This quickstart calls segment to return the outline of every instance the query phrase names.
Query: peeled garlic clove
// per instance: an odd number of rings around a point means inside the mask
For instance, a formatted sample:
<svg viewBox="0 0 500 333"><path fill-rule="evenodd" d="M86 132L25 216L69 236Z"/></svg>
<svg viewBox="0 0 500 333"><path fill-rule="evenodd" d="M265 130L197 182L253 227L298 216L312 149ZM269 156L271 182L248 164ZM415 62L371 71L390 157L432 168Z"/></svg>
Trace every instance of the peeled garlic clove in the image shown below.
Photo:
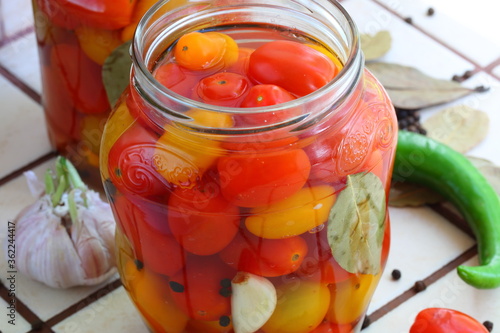
<svg viewBox="0 0 500 333"><path fill-rule="evenodd" d="M273 284L266 278L246 272L238 272L232 281L232 292L231 305L233 325L235 333L251 333L256 331L262 327L268 320L276 308L277 300L276 290Z"/></svg>

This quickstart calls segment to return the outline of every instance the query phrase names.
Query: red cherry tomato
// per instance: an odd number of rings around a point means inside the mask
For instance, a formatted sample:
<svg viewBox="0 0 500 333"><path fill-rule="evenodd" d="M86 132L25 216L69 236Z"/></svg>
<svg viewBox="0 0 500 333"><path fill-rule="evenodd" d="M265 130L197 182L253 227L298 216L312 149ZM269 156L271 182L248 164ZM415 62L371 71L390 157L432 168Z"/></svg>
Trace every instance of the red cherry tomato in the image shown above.
<svg viewBox="0 0 500 333"><path fill-rule="evenodd" d="M219 254L222 260L235 269L239 271L243 271L266 277L275 277L291 273L299 268L308 250L305 240L299 236L292 237L284 239L266 239L255 236L248 232L244 232L237 235L231 243L223 250Z"/></svg>
<svg viewBox="0 0 500 333"><path fill-rule="evenodd" d="M198 85L196 91L197 96L204 102L209 104L223 106L235 107L239 105L241 99L250 87L250 83L246 77L238 74L226 72L221 72L207 77L201 80Z"/></svg>
<svg viewBox="0 0 500 333"><path fill-rule="evenodd" d="M158 173L155 167L155 150L157 137L144 128L140 123L133 123L117 140L110 149L108 157L108 169L111 181L116 188L121 192L125 194L132 194L144 196L163 196L169 193L171 185Z"/></svg>
<svg viewBox="0 0 500 333"><path fill-rule="evenodd" d="M173 235L186 251L199 255L209 255L217 253L229 244L236 234L240 220L239 213L239 209L235 206L229 203L221 196L217 186L214 184L214 191L202 191L196 187L192 189L176 189L172 194L168 202L169 207L168 222Z"/></svg>
<svg viewBox="0 0 500 333"><path fill-rule="evenodd" d="M126 26L131 23L133 10L137 0L53 0L56 2L74 19L92 27L107 29L118 29Z"/></svg>
<svg viewBox="0 0 500 333"><path fill-rule="evenodd" d="M258 84L275 84L287 90L297 96L304 96L317 90L325 85L334 78L338 70L331 60L326 56L320 52L304 44L292 41L279 40L270 42L263 45L256 49L250 56L248 74L251 80Z"/></svg>
<svg viewBox="0 0 500 333"><path fill-rule="evenodd" d="M164 86L170 89L176 93L185 96L191 96L199 80L199 75L194 71L189 70L177 64L177 63L170 62L160 66L154 71L154 75L157 81Z"/></svg>
<svg viewBox="0 0 500 333"><path fill-rule="evenodd" d="M312 333L351 333L353 329L351 324L337 324L326 322L322 323L318 327L311 331L309 332Z"/></svg>
<svg viewBox="0 0 500 333"><path fill-rule="evenodd" d="M53 45L50 61L56 73L65 84L65 89L69 94L74 105L77 110L83 113L99 113L108 111L110 107L102 80L101 67L88 58L76 45L64 44Z"/></svg>
<svg viewBox="0 0 500 333"><path fill-rule="evenodd" d="M231 284L231 280L237 274L234 270L225 264L216 256L203 257L197 256L188 257L185 267L170 279L169 284L174 299L179 308L195 320L214 321L230 314Z"/></svg>
<svg viewBox="0 0 500 333"><path fill-rule="evenodd" d="M428 308L421 311L417 316L414 323L410 329L410 333L488 333L486 327L476 320L468 315L453 309L439 308Z"/></svg>
<svg viewBox="0 0 500 333"><path fill-rule="evenodd" d="M284 89L275 85L256 85L251 88L246 96L241 103L239 107L259 107L270 106L294 100L294 96ZM279 123L300 114L301 110L296 108L279 111L261 113L255 113L243 115L237 115L236 120L238 124L254 126Z"/></svg>
<svg viewBox="0 0 500 333"><path fill-rule="evenodd" d="M218 164L218 171L222 182L221 190L224 197L230 202L241 207L255 207L268 205L291 196L303 187L307 180L310 170L310 163L308 157L302 149L291 149L286 151L259 154L255 152L231 154L220 158Z"/></svg>

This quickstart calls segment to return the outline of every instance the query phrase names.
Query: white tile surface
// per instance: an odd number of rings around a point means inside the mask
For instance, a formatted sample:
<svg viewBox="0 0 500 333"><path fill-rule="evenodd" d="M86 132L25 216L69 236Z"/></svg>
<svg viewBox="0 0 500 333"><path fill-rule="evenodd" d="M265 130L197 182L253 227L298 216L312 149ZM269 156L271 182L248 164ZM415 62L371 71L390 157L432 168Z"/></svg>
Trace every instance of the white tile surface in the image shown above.
<svg viewBox="0 0 500 333"><path fill-rule="evenodd" d="M44 115L41 107L29 98L20 90L2 77L0 77L0 99L2 102L0 109L0 154L1 161L0 166L0 177L5 176L20 167L48 153L51 149L46 132Z"/></svg>
<svg viewBox="0 0 500 333"><path fill-rule="evenodd" d="M54 289L32 280L19 272L16 277L17 293L17 298L23 301L40 319L45 320L49 319L63 310L79 301L105 285L105 283L97 286L89 287L80 287L63 290L61 289ZM0 243L3 245L0 248L0 272L7 272L5 255L3 246L7 233L7 221L12 221L23 208L34 201L27 187L25 179L21 176L0 187L0 222ZM36 168L35 171L41 178L47 168L53 166L53 160ZM18 248L22 244L16 244Z"/></svg>
<svg viewBox="0 0 500 333"><path fill-rule="evenodd" d="M386 268L374 296L368 312L371 313L412 287L416 281L424 279L457 257L475 244L475 241L454 226L449 222L429 208L425 207L413 208L398 208L390 207L391 227L391 247ZM398 269L403 273L400 281L393 281L391 275L392 269Z"/></svg>
<svg viewBox="0 0 500 333"><path fill-rule="evenodd" d="M41 92L41 81L36 40L34 32L32 32L17 39L13 42L0 48L0 64L7 69L19 79L26 83L32 88L39 93Z"/></svg>
<svg viewBox="0 0 500 333"><path fill-rule="evenodd" d="M494 0L484 0L472 2L467 0L418 0L414 1L394 0L378 0L404 17L411 17L414 24L425 31L484 67L497 59L500 55L500 21L498 17L498 2ZM435 8L434 16L427 16L426 12L429 7Z"/></svg>
<svg viewBox="0 0 500 333"><path fill-rule="evenodd" d="M31 0L3 0L1 6L1 12L2 18L4 22L5 32L7 36L12 36L18 32L24 29L31 27L33 24L33 15L31 9Z"/></svg>
<svg viewBox="0 0 500 333"><path fill-rule="evenodd" d="M425 73L434 77L444 79L450 79L456 74L461 74L467 70L473 69L474 65L470 63L408 24L382 7L368 0L348 0L341 3L353 18L357 25L360 33L374 34L381 30L389 30L392 37L392 46L389 52L383 57L379 59L380 61L397 63L418 68Z"/></svg>
<svg viewBox="0 0 500 333"><path fill-rule="evenodd" d="M107 332L136 333L147 333L148 331L140 316L122 286L116 290L86 307L81 311L63 321L54 327L54 331L58 333L84 333Z"/></svg>
<svg viewBox="0 0 500 333"><path fill-rule="evenodd" d="M391 327L390 333L408 333L409 330L418 312L426 308L433 307L438 307L451 308L468 314L480 322L489 320L498 326L498 321L500 317L500 289L490 290L482 290L476 289L464 283L458 276L455 271L453 271L431 285L424 291L416 295L385 316L368 327L362 332L373 333L388 332L386 328ZM471 265L475 265L478 259L474 258L469 261L465 264ZM494 328L493 333L497 330Z"/></svg>

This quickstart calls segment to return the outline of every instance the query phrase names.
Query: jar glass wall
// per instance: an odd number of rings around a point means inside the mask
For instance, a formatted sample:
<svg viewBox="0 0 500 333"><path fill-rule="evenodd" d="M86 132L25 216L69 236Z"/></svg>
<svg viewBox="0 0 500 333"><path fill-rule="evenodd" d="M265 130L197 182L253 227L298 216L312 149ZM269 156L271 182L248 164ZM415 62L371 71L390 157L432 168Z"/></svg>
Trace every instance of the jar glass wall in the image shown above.
<svg viewBox="0 0 500 333"><path fill-rule="evenodd" d="M393 107L378 81L365 69L356 29L348 14L334 0L296 1L219 0L209 2L189 0L172 10L165 10L166 1L158 3L140 23L132 48L133 67L130 85L111 114L104 131L101 152L101 176L118 224L117 239L118 264L123 284L149 327L155 332L279 332L296 333L321 332L329 328L342 332L360 332L364 315L387 260L390 238L387 201L396 141L397 125ZM196 98L201 83L182 80L188 72L182 68L163 81L159 79L159 68L172 65L168 62L180 38L190 32L221 33L233 39L238 46L240 60L245 58L245 52L276 41L290 41L312 46L334 56L340 65L339 72L332 81L309 93L280 104L247 108L208 104ZM252 68L243 61L243 66L229 66L222 72L243 75ZM177 93L178 82L188 82L189 95ZM161 83L174 81L172 90Z"/></svg>
<svg viewBox="0 0 500 333"><path fill-rule="evenodd" d="M107 58L115 49L131 39L140 18L157 0L95 0L89 1L33 0L34 19L40 62L43 93L42 98L49 137L53 146L59 153L68 157L79 170L85 180L94 185L101 186L98 168L99 150L103 128L111 108L102 77L103 66Z"/></svg>

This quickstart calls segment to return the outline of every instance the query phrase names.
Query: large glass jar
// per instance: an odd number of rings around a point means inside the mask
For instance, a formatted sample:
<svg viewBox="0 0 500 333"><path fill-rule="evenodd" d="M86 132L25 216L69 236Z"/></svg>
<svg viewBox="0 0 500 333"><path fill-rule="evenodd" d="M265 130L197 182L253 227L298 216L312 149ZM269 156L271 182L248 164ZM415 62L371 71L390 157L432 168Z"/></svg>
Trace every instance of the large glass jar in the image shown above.
<svg viewBox="0 0 500 333"><path fill-rule="evenodd" d="M172 11L165 11L166 1L158 3L139 24L132 47L133 68L130 85L111 114L104 131L100 160L102 180L118 224L116 238L118 266L124 286L150 329L155 332L263 332L268 333L359 332L369 303L385 266L390 240L387 200L396 142L397 125L394 110L384 90L373 76L365 69L356 28L350 17L335 0L285 0L272 2L261 0L222 0L218 1L189 1ZM310 94L277 105L248 108L210 105L178 94L162 85L154 75L181 37L194 31L223 33L233 38L242 50L277 40L288 40L309 44L336 55L342 68L333 80ZM182 82L182 77L171 74L169 81Z"/></svg>
<svg viewBox="0 0 500 333"><path fill-rule="evenodd" d="M100 178L98 170L99 149L103 127L111 108L108 95L103 84L102 71L104 62L114 50L131 39L140 18L157 0L33 0L34 20L39 51L43 89L43 102L49 137L53 146L62 154L69 158L87 181L100 186Z"/></svg>

